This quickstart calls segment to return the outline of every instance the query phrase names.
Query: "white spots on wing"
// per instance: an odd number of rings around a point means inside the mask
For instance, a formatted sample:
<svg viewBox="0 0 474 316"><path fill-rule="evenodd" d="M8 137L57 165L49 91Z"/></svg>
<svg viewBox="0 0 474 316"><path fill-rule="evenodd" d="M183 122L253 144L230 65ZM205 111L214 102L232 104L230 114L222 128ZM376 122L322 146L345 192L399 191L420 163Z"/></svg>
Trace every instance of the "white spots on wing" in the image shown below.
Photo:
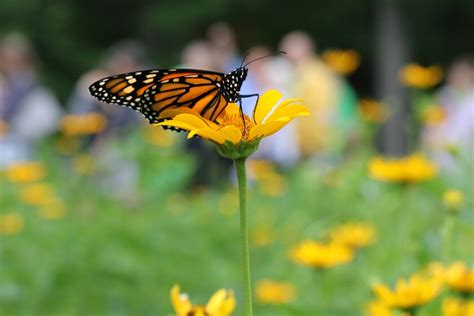
<svg viewBox="0 0 474 316"><path fill-rule="evenodd" d="M137 80L134 78L132 78L128 80L128 83L131 84L135 83Z"/></svg>
<svg viewBox="0 0 474 316"><path fill-rule="evenodd" d="M156 74L154 73L150 74L148 74L147 73L146 78L152 78L156 77Z"/></svg>
<svg viewBox="0 0 474 316"><path fill-rule="evenodd" d="M145 82L145 84L153 82L154 79L152 78L150 78L143 81L144 84Z"/></svg>

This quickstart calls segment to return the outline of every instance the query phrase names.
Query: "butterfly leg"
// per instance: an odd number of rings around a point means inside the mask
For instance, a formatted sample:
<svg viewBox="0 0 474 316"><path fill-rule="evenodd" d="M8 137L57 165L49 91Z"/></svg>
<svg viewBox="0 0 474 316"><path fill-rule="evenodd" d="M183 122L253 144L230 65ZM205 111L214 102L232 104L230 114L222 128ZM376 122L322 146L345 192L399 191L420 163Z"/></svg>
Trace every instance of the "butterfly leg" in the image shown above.
<svg viewBox="0 0 474 316"><path fill-rule="evenodd" d="M254 108L254 112L257 104L258 104L259 98L259 94L251 94L249 95L239 95L239 99L240 109L243 121L244 121L244 128L245 126L245 121L243 117L243 112L241 100L243 98L247 98L256 97L256 102Z"/></svg>

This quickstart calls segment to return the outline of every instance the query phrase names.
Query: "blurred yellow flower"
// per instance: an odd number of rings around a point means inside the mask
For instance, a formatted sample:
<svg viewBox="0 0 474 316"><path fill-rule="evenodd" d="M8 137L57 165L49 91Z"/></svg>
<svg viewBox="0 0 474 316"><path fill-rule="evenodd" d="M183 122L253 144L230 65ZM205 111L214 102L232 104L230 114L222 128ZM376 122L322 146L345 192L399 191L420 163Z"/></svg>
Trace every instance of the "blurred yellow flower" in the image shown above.
<svg viewBox="0 0 474 316"><path fill-rule="evenodd" d="M275 164L273 162L266 160L250 160L248 164L249 172L249 177L255 179L258 183L260 189L265 195L273 197L277 197L282 195L286 192L287 186L286 179L282 175L277 172Z"/></svg>
<svg viewBox="0 0 474 316"><path fill-rule="evenodd" d="M330 238L332 243L339 244L351 248L358 248L369 245L374 242L375 236L375 229L372 224L357 222L350 222L336 227L330 231Z"/></svg>
<svg viewBox="0 0 474 316"><path fill-rule="evenodd" d="M332 243L324 244L311 240L305 240L291 250L290 255L293 261L299 264L315 268L327 268L346 263L352 261L354 254L352 250L346 247Z"/></svg>
<svg viewBox="0 0 474 316"><path fill-rule="evenodd" d="M60 123L60 129L63 134L70 136L77 136L95 134L102 132L106 128L107 122L105 116L99 113L95 112L80 114L73 114L67 115L63 117Z"/></svg>
<svg viewBox="0 0 474 316"><path fill-rule="evenodd" d="M35 184L31 184L21 189L20 196L22 201L28 204L33 205L44 205L52 203L56 201L57 199L54 194L54 190L49 184L43 183L39 183Z"/></svg>
<svg viewBox="0 0 474 316"><path fill-rule="evenodd" d="M78 174L83 175L91 175L95 173L97 169L96 159L93 156L89 154L79 154L73 158L72 164L73 168Z"/></svg>
<svg viewBox="0 0 474 316"><path fill-rule="evenodd" d="M169 147L175 144L176 139L173 134L167 132L162 128L156 125L151 125L147 124L144 128L143 134L145 141L151 144L162 148Z"/></svg>
<svg viewBox="0 0 474 316"><path fill-rule="evenodd" d="M359 66L361 61L360 55L356 51L352 50L345 50L331 49L325 51L322 56L323 61L332 69L336 72L342 75L346 75L350 74L356 70Z"/></svg>
<svg viewBox="0 0 474 316"><path fill-rule="evenodd" d="M422 114L422 119L425 124L429 126L439 125L439 124L443 123L446 119L446 112L442 106L440 105L429 105L424 110Z"/></svg>
<svg viewBox="0 0 474 316"><path fill-rule="evenodd" d="M389 159L378 157L372 158L369 163L369 170L372 177L381 181L401 183L413 183L434 178L438 174L438 169L436 165L428 160L421 154L416 154L405 157L396 159L395 158Z"/></svg>
<svg viewBox="0 0 474 316"><path fill-rule="evenodd" d="M263 247L267 246L273 242L274 238L274 234L272 230L268 227L256 227L251 233L251 244L256 247Z"/></svg>
<svg viewBox="0 0 474 316"><path fill-rule="evenodd" d="M428 277L424 278L418 275L414 275L409 280L399 279L396 284L395 288L393 291L383 284L376 284L373 286L373 290L382 302L383 301L388 307L397 308L403 310L409 310L423 305L431 301L438 296L441 290L442 284L437 278Z"/></svg>
<svg viewBox="0 0 474 316"><path fill-rule="evenodd" d="M442 308L443 316L474 316L474 300L470 299L465 300L454 298L448 298L443 301Z"/></svg>
<svg viewBox="0 0 474 316"><path fill-rule="evenodd" d="M271 280L266 279L258 281L256 288L256 296L259 302L265 304L281 304L288 303L294 300L295 294L295 290L292 284L288 282L279 282Z"/></svg>
<svg viewBox="0 0 474 316"><path fill-rule="evenodd" d="M286 192L287 188L287 184L286 179L282 176L278 174L275 174L271 177L269 177L259 182L259 186L262 192L266 195L272 197L277 197L281 196Z"/></svg>
<svg viewBox="0 0 474 316"><path fill-rule="evenodd" d="M463 204L464 200L464 195L462 191L454 189L449 189L444 192L443 197L443 202L446 207L451 208L458 208Z"/></svg>
<svg viewBox="0 0 474 316"><path fill-rule="evenodd" d="M15 212L8 212L10 213L0 214L0 234L5 235L13 235L18 233L22 230L24 226L24 222L23 217L19 214Z"/></svg>
<svg viewBox="0 0 474 316"><path fill-rule="evenodd" d="M428 264L428 266L420 273L423 273L434 278L439 280L440 282L444 282L446 269L444 265L442 263L438 262L432 262Z"/></svg>
<svg viewBox="0 0 474 316"><path fill-rule="evenodd" d="M443 76L443 70L438 66L423 67L423 66L416 64L409 64L401 69L400 74L400 79L403 84L410 87L423 89L432 87L436 85L442 80Z"/></svg>
<svg viewBox="0 0 474 316"><path fill-rule="evenodd" d="M191 302L187 294L183 293L180 293L180 287L176 284L171 290L171 301L177 316L226 316L231 315L234 310L235 310L236 304L233 291L229 290L221 289L212 295L206 306L194 305Z"/></svg>
<svg viewBox="0 0 474 316"><path fill-rule="evenodd" d="M7 133L9 128L8 124L4 121L0 119L0 138Z"/></svg>
<svg viewBox="0 0 474 316"><path fill-rule="evenodd" d="M66 214L66 210L65 206L63 202L59 200L54 200L54 201L41 207L38 212L41 217L48 220L56 220L62 218Z"/></svg>
<svg viewBox="0 0 474 316"><path fill-rule="evenodd" d="M392 312L391 310L384 302L380 301L372 301L374 302L370 302L366 308L366 312L365 315L368 316L392 316Z"/></svg>
<svg viewBox="0 0 474 316"><path fill-rule="evenodd" d="M5 173L8 180L13 183L25 183L32 182L40 180L44 178L46 174L45 168L43 164L39 162L21 162L13 164L6 168Z"/></svg>
<svg viewBox="0 0 474 316"><path fill-rule="evenodd" d="M361 116L365 121L372 123L381 123L385 121L389 116L389 109L387 105L374 99L361 99L358 104L358 109Z"/></svg>
<svg viewBox="0 0 474 316"><path fill-rule="evenodd" d="M188 108L184 108L165 110L162 114L162 118L171 118L157 125L173 127L189 131L188 138L198 135L213 142L218 145L218 149L221 154L229 158L234 159L248 156L255 151L261 138L269 136L275 133L291 121L294 117L310 115L308 109L303 105L301 100L295 99L291 99L285 100L277 105L277 103L283 96L279 91L271 90L264 93L259 99L251 118L246 115L241 115L238 104L232 103L228 104L222 114L217 118L217 122L213 122L201 116L196 112Z"/></svg>
<svg viewBox="0 0 474 316"><path fill-rule="evenodd" d="M446 284L453 290L462 293L474 293L474 269L471 269L462 262L455 262L447 268L446 273Z"/></svg>

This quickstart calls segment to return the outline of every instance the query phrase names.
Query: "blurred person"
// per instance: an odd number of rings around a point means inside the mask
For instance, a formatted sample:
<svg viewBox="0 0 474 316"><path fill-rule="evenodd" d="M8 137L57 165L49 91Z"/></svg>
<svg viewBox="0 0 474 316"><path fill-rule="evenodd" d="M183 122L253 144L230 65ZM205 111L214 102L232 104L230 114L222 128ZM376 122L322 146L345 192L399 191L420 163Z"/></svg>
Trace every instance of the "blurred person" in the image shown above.
<svg viewBox="0 0 474 316"><path fill-rule="evenodd" d="M439 124L425 126L423 133L424 144L431 150L436 160L446 169L451 170L455 167L456 163L448 152L450 147L463 154L472 152L474 145L474 56L466 56L455 59L447 72L446 84L440 88L436 97L437 103L441 104L445 117Z"/></svg>
<svg viewBox="0 0 474 316"><path fill-rule="evenodd" d="M88 89L91 83L108 76L140 70L145 68L146 53L143 45L133 40L123 40L112 46L107 52L100 66L87 72L79 78L69 102L68 109L72 114L100 113L106 119L106 128L90 140L90 149L93 156L98 160L98 165L103 166L96 179L106 192L115 197L130 203L135 203L137 198L139 171L137 163L124 157L113 144L112 140L119 136L125 135L131 128L138 127L143 118L140 114L130 109L104 103L99 101L92 97Z"/></svg>
<svg viewBox="0 0 474 316"><path fill-rule="evenodd" d="M240 66L242 59L239 52L237 38L233 29L227 22L217 22L211 25L210 25L207 31L207 37L211 50L213 61L212 69L208 69L226 73L231 71Z"/></svg>
<svg viewBox="0 0 474 316"><path fill-rule="evenodd" d="M194 157L196 164L195 171L192 177L190 185L190 189L195 189L204 186L215 186L219 185L221 181L226 180L225 175L229 174L232 163L230 160L215 154L215 148L208 143L196 137L185 143L186 148ZM211 43L207 40L200 40L191 41L182 51L181 62L180 68L185 68L209 70L214 70L219 69L219 64L214 57Z"/></svg>
<svg viewBox="0 0 474 316"><path fill-rule="evenodd" d="M37 60L31 44L27 38L20 33L12 33L6 34L0 43L0 120L5 127L5 133L0 139L0 167L8 165L16 161L27 160L32 158L35 143L55 131L61 114L61 108L56 98L49 89L45 87L39 82L36 70Z"/></svg>
<svg viewBox="0 0 474 316"><path fill-rule="evenodd" d="M136 126L140 120L141 116L131 109L114 106L101 102L92 97L88 89L90 84L104 77L124 73L136 71L145 68L145 48L138 42L131 40L124 40L112 46L106 54L106 56L99 67L87 72L79 78L69 102L68 107L69 111L74 114L80 114L94 112L98 112L105 116L107 123L107 127L103 134L99 135L99 139L113 135L122 133L130 127Z"/></svg>
<svg viewBox="0 0 474 316"><path fill-rule="evenodd" d="M262 57L269 56L249 65L250 69L247 80L247 90L260 94L270 89L277 89L281 92L286 93L284 84L281 83L281 73L276 72L277 69L282 70L279 66L281 63L279 55L272 56L272 51L268 48L264 46L255 46L249 50L247 60L251 61ZM300 156L297 136L296 125L290 124L271 138L266 138L261 141L259 148L256 153L252 156L252 159L263 159L272 161L283 167L287 168L295 165ZM251 116L255 105L255 101L244 104L244 111L247 115Z"/></svg>
<svg viewBox="0 0 474 316"><path fill-rule="evenodd" d="M356 97L351 98L353 102L347 102L345 89L349 88L338 75L323 62L317 54L316 44L309 35L301 31L293 31L283 36L279 48L287 53L287 59L293 67L293 73L284 73L288 78L288 89L291 95L305 100L305 104L311 109L311 116L302 119L297 122L297 129L301 153L305 158L328 153L335 150L339 151L346 145L347 137L351 130L348 124L351 120L342 120L343 116L348 116L343 112L348 111L353 113L352 120L356 119Z"/></svg>

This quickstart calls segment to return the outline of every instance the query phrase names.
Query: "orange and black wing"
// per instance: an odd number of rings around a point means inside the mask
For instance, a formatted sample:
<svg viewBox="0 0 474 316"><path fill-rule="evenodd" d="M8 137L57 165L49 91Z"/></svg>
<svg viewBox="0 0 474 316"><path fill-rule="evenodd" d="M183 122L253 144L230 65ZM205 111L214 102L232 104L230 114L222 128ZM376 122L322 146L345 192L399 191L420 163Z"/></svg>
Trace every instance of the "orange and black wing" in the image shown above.
<svg viewBox="0 0 474 316"><path fill-rule="evenodd" d="M224 75L220 73L207 71L187 69L165 69L161 70L148 70L129 73L104 78L92 84L89 88L92 95L101 101L128 107L140 112L153 124L164 120L159 116L164 110L185 107L195 110L204 117L214 121L228 104L227 100L221 93L219 88Z"/></svg>

